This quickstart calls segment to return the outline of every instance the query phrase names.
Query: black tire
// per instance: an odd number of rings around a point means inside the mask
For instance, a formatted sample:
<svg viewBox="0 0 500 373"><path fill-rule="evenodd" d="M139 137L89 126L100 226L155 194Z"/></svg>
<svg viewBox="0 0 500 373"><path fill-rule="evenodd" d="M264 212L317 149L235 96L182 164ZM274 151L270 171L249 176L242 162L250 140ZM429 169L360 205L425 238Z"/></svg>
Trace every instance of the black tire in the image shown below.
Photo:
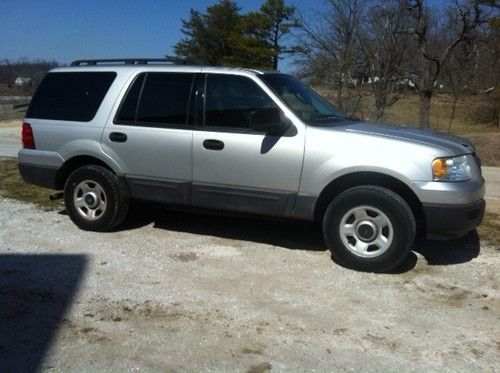
<svg viewBox="0 0 500 373"><path fill-rule="evenodd" d="M332 254L332 258L340 265L357 270L371 272L387 272L397 267L408 255L414 241L416 228L415 218L407 203L397 194L385 188L370 185L351 188L337 196L328 206L323 221L323 232L325 241ZM387 244L378 244L372 245L381 233L387 240ZM358 243L364 247L369 246L363 254L356 254ZM355 227L352 235L344 228L341 234L341 225L345 227ZM387 225L375 223L378 216L382 216L381 221L389 221ZM368 217L360 219L354 215L354 211ZM376 229L367 229L367 224ZM360 226L364 225L364 231ZM385 228L379 228L380 224ZM365 255L376 255L371 257ZM392 237L390 241L387 237Z"/></svg>
<svg viewBox="0 0 500 373"><path fill-rule="evenodd" d="M128 195L124 189L120 184L117 176L104 167L96 165L88 165L77 169L70 175L65 184L64 195L65 205L68 213L72 221L80 228L84 230L104 232L112 230L122 223L127 215L129 207L129 200ZM91 220L81 215L91 210L85 206L80 208L76 205L75 196L75 191L78 186L77 193L81 192L81 185L93 187L94 195L100 195L96 199L104 201L104 208L96 207L96 217ZM97 189L100 185L101 189Z"/></svg>

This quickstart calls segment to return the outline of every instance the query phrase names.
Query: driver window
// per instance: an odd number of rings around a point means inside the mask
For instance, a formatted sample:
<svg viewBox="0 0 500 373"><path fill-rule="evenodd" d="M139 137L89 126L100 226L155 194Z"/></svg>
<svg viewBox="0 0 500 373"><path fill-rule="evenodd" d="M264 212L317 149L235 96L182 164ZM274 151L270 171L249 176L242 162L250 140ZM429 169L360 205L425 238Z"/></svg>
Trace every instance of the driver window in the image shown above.
<svg viewBox="0 0 500 373"><path fill-rule="evenodd" d="M315 116L323 114L331 114L331 110L323 104L323 103L308 92L304 90L300 90L295 86L286 81L281 82L276 82L273 87L281 98L291 107L292 107L298 116L303 120L308 121L314 118Z"/></svg>
<svg viewBox="0 0 500 373"><path fill-rule="evenodd" d="M206 92L205 115L205 126L236 128L249 128L251 113L257 111L264 109L277 108L277 106L271 99L255 82L248 78L243 76L223 74L211 74L207 75Z"/></svg>

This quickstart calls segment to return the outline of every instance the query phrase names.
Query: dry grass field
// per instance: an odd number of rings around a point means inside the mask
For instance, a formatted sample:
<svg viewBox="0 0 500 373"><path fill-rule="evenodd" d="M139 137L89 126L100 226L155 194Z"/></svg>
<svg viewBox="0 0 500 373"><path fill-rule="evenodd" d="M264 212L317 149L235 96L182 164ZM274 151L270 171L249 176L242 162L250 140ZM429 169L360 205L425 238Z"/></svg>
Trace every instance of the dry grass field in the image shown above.
<svg viewBox="0 0 500 373"><path fill-rule="evenodd" d="M493 124L494 96L490 95L468 95L461 98L457 101L454 117L450 128L450 121L453 105L453 95L445 93L436 93L432 99L431 112L432 129L442 132L449 132L470 139L476 146L477 151L485 166L500 167L500 129ZM399 101L387 108L384 115L383 122L407 125L413 127L418 127L419 96L413 92L406 92L399 95ZM361 106L357 115L364 120L373 121L375 117L374 97L368 89L362 92Z"/></svg>
<svg viewBox="0 0 500 373"><path fill-rule="evenodd" d="M20 123L25 114L25 109L21 109L3 108L4 109L0 109L0 128L5 128L20 125Z"/></svg>
<svg viewBox="0 0 500 373"><path fill-rule="evenodd" d="M7 84L1 83L0 86L0 96L20 96L31 95L34 89L34 87L19 87L13 86L9 87Z"/></svg>
<svg viewBox="0 0 500 373"><path fill-rule="evenodd" d="M450 132L463 135L472 133L485 132L499 132L499 129L492 124L494 107L493 96L485 95L469 95L461 98L457 101L456 109L454 119L451 126ZM417 94L410 92L400 94L400 99L394 104L386 109L384 121L398 123L403 123L414 126L418 126L418 120L419 98ZM446 93L438 93L432 98L431 115L431 121L432 125L435 130L448 132L453 105L453 96ZM374 117L373 95L365 95L363 101L363 105L362 110L368 120Z"/></svg>

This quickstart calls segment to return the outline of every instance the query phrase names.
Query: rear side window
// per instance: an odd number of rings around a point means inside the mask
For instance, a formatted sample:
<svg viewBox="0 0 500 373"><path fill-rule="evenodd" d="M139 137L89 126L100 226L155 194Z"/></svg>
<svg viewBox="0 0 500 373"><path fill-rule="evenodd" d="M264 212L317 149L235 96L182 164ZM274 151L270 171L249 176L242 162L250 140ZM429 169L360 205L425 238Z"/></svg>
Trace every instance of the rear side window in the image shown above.
<svg viewBox="0 0 500 373"><path fill-rule="evenodd" d="M174 125L186 125L188 118L188 111L194 76L192 73L145 73L136 78L123 101L116 118L116 123L125 124L132 124L145 126L166 127Z"/></svg>
<svg viewBox="0 0 500 373"><path fill-rule="evenodd" d="M48 73L41 83L31 102L26 115L29 118L61 120L84 122L88 122L92 120L96 114L105 96L116 76L116 72L69 72L65 73Z"/></svg>

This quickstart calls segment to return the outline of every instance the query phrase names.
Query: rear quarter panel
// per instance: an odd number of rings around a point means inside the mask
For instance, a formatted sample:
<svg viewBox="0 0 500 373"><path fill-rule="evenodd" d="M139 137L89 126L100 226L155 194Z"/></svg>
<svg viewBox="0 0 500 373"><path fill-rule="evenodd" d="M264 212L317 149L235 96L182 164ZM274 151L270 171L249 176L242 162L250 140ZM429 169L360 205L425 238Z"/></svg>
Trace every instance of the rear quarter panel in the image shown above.
<svg viewBox="0 0 500 373"><path fill-rule="evenodd" d="M112 108L129 75L134 71L132 70L117 70L106 68L98 71L115 71L117 75L105 96L94 117L90 122L79 122L59 120L41 119L27 117L23 120L30 124L33 130L36 146L36 150L31 152L22 151L20 154L20 162L22 157L27 161L33 161L33 157L27 158L28 154L40 151L55 154L56 158L60 159L62 163L76 156L83 155L96 157L106 163L118 173L121 171L118 165L114 162L101 151L100 143L103 130ZM81 67L74 71L82 72L87 71L96 71L95 69L89 70ZM74 69L63 69L68 72Z"/></svg>

